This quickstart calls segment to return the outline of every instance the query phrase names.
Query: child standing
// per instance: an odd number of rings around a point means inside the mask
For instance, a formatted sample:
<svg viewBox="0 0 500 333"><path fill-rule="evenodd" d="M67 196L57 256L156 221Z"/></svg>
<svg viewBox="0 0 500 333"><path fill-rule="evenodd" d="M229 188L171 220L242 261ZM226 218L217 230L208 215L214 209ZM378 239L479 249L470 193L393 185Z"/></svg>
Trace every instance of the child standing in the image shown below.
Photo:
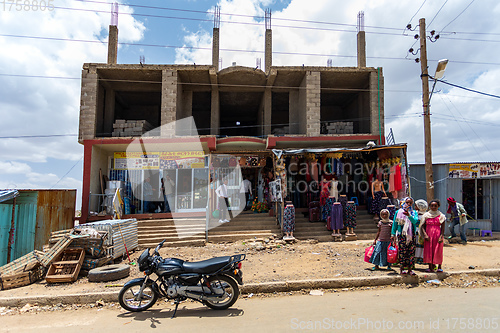
<svg viewBox="0 0 500 333"><path fill-rule="evenodd" d="M380 213L381 219L378 224L378 232L374 241L373 244L375 247L374 251L369 261L375 266L371 268L372 271L379 270L381 266L387 266L389 271L391 270L390 265L387 261L387 249L390 244L391 240L391 236L392 222L389 218L390 213L387 209L383 209Z"/></svg>

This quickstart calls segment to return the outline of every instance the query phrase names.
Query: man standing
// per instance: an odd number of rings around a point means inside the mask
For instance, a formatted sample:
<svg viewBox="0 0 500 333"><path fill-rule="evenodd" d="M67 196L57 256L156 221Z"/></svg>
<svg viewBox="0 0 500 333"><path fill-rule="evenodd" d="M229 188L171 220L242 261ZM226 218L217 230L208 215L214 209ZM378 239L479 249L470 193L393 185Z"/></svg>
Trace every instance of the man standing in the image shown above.
<svg viewBox="0 0 500 333"><path fill-rule="evenodd" d="M448 204L448 208L447 213L450 214L450 222L449 229L452 235L447 238L450 239L456 237L455 228L456 225L459 224L459 230L461 239L463 245L467 244L467 241L465 233L465 225L468 221L466 217L467 213L463 205L459 203L453 198L449 197L447 200Z"/></svg>
<svg viewBox="0 0 500 333"><path fill-rule="evenodd" d="M164 194L164 201L165 211L163 212L173 212L175 211L174 192L175 188L175 184L168 174L167 173L165 180L166 180L164 183L162 178L162 182Z"/></svg>
<svg viewBox="0 0 500 333"><path fill-rule="evenodd" d="M226 216L226 210L231 220L232 218L232 214L230 210L229 209L228 193L227 184L227 179L224 179L222 184L215 191L219 201L219 208L220 216L219 223L229 222L230 221L225 218Z"/></svg>
<svg viewBox="0 0 500 333"><path fill-rule="evenodd" d="M154 190L150 182L150 178L148 175L143 184L143 200L144 198L143 205L143 213L147 213L151 212L151 208L153 199L153 190Z"/></svg>
<svg viewBox="0 0 500 333"><path fill-rule="evenodd" d="M249 199L249 196L252 195L252 183L246 177L241 184L240 191L240 201L243 201L240 205L241 210L247 210L247 203Z"/></svg>

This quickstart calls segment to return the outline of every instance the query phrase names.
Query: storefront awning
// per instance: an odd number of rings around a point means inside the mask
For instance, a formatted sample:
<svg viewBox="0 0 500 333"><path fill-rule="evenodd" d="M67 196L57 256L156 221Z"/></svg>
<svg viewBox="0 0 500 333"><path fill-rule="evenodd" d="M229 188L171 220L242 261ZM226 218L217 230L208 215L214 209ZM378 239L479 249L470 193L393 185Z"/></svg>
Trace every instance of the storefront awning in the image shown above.
<svg viewBox="0 0 500 333"><path fill-rule="evenodd" d="M367 152L386 149L406 149L407 145L405 142L404 144L386 145L377 145L368 147L358 148L328 148L316 149L312 148L304 149L287 149L281 150L277 149L273 149L273 151L276 155L281 154L289 155L293 155L309 153L324 153L337 152L341 153L344 152L348 153L349 152Z"/></svg>

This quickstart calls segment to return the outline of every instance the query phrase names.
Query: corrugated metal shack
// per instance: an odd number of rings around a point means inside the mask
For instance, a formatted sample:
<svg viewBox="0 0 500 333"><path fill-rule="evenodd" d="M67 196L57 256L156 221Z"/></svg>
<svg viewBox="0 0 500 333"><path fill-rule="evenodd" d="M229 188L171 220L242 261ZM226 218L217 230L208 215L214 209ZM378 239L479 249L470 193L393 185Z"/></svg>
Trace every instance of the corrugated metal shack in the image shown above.
<svg viewBox="0 0 500 333"><path fill-rule="evenodd" d="M0 202L0 266L4 265L34 250L42 250L44 244L47 244L50 237L50 233L54 231L69 229L74 226L74 221L76 198L76 190L16 190L6 192L13 193L18 192L10 198L5 197L7 200Z"/></svg>
<svg viewBox="0 0 500 333"><path fill-rule="evenodd" d="M454 197L458 202L462 203L470 216L467 228L476 228L484 230L500 231L500 181L500 163L496 162L479 162L475 163L461 163L433 164L433 171L435 197L441 201L441 206L440 210L445 214L447 207L447 197ZM410 164L410 188L412 196L415 200L426 197L425 180L425 164ZM447 235L450 233L447 227L445 230Z"/></svg>

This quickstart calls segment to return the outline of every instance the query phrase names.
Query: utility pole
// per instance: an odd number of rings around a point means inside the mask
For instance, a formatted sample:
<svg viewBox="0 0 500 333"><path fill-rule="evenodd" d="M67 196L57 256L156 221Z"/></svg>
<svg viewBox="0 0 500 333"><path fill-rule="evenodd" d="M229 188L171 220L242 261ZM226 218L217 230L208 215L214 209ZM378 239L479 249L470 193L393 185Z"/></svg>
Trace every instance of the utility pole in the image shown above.
<svg viewBox="0 0 500 333"><path fill-rule="evenodd" d="M430 113L429 80L427 61L426 38L426 33L425 18L421 18L419 21L420 33L420 57L421 69L423 109L424 127L424 138L425 160L426 191L427 202L434 199L434 188L432 164L431 126Z"/></svg>

